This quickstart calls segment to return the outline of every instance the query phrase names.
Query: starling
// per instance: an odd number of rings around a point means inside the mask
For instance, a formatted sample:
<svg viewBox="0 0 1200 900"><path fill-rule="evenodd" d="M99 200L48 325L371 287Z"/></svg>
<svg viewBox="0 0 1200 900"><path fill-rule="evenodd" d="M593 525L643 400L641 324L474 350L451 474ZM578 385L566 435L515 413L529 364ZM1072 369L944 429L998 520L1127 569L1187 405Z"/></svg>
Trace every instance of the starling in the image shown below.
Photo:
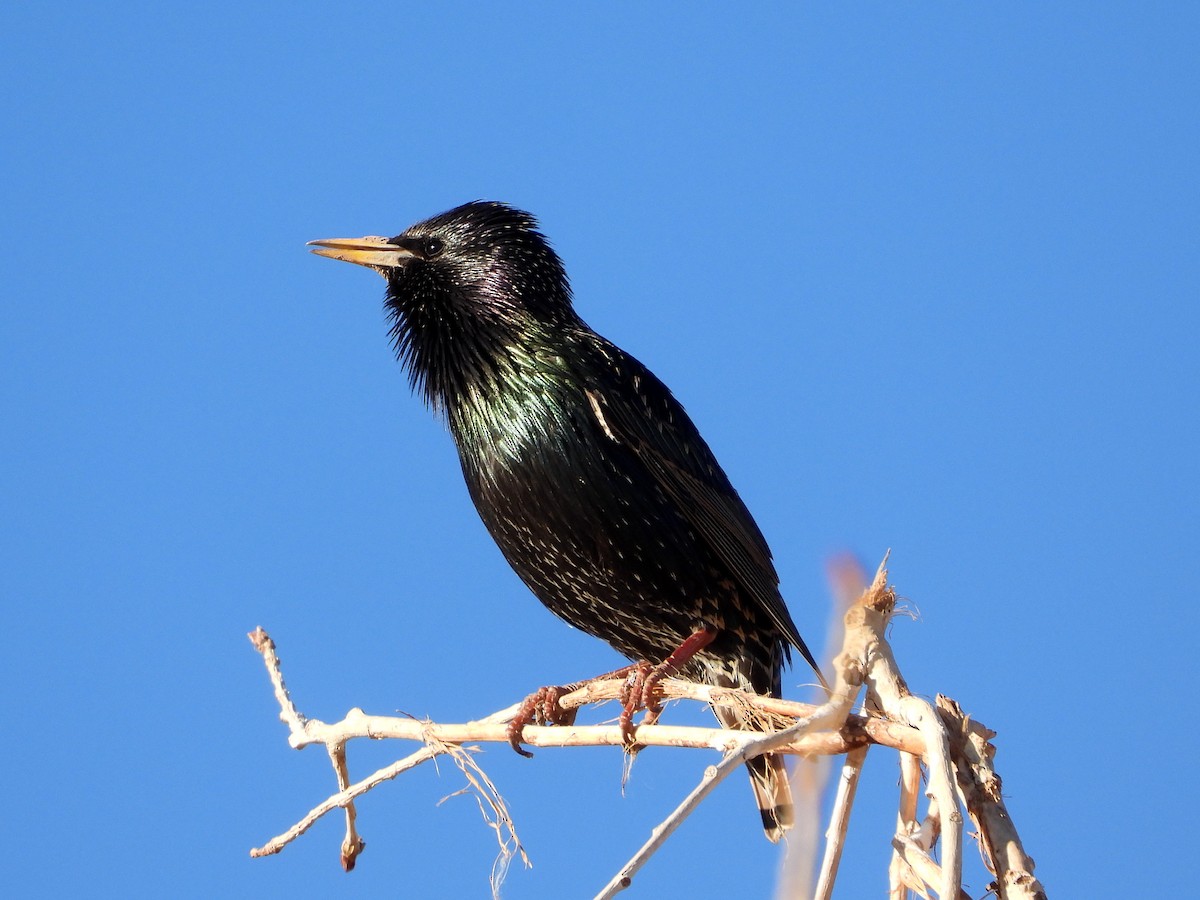
<svg viewBox="0 0 1200 900"><path fill-rule="evenodd" d="M592 330L576 313L565 268L531 215L498 202L475 201L414 225L395 237L319 240L313 253L370 267L385 278L391 340L415 390L444 419L453 437L471 498L489 532L514 570L548 609L575 627L603 640L633 661L672 661L665 671L697 682L780 697L782 668L794 648L820 673L782 599L770 550L761 532L693 423L666 386L640 362ZM775 842L792 823L791 795L781 758L770 754L747 763L766 835ZM713 710L726 727L752 728L745 718L726 708Z"/></svg>

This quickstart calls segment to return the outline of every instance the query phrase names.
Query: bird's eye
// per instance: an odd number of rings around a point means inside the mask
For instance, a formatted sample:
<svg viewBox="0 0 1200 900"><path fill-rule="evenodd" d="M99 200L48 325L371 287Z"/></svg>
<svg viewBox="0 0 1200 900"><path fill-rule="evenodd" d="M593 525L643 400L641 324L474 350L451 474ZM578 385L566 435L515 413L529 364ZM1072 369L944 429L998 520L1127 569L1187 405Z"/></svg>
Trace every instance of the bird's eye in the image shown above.
<svg viewBox="0 0 1200 900"><path fill-rule="evenodd" d="M424 243L422 255L428 259L439 256L445 249L444 241L436 237L426 238Z"/></svg>

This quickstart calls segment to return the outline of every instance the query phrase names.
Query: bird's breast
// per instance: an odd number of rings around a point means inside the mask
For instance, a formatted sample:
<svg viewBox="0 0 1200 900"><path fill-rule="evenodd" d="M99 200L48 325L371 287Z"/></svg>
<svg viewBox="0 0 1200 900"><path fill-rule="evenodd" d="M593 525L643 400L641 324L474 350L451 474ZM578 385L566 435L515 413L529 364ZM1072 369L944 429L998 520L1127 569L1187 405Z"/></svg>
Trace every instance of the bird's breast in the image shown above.
<svg viewBox="0 0 1200 900"><path fill-rule="evenodd" d="M525 470L561 444L573 430L571 420L577 417L581 400L552 385L533 382L528 389L489 393L472 388L454 409L449 410L449 424L465 469L485 472Z"/></svg>

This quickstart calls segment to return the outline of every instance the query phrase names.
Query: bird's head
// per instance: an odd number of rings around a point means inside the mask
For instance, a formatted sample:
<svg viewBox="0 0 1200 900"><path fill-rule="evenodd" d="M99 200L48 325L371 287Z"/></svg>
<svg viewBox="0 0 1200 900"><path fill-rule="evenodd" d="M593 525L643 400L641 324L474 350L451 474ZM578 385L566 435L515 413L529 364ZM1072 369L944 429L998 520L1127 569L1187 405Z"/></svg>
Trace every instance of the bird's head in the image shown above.
<svg viewBox="0 0 1200 900"><path fill-rule="evenodd" d="M393 320L392 339L414 382L437 407L467 384L492 379L533 343L553 343L556 335L579 322L572 305L569 283L562 262L538 229L534 216L498 202L474 201L416 224L396 236L310 241L315 254L373 268L387 281L387 305Z"/></svg>
<svg viewBox="0 0 1200 900"><path fill-rule="evenodd" d="M570 287L561 261L539 230L534 216L498 202L474 201L416 224L396 236L310 241L314 254L371 267L386 279L389 300L405 315L425 303L464 315L477 315L483 318L527 315L549 321L571 311Z"/></svg>

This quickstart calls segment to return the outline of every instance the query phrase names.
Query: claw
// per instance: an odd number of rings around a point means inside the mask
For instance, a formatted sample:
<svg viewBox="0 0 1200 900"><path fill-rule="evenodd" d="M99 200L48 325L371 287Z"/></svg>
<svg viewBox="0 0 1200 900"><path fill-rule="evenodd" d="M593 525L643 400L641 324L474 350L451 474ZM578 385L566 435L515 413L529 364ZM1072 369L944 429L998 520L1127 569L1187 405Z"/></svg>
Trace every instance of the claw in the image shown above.
<svg viewBox="0 0 1200 900"><path fill-rule="evenodd" d="M634 716L639 709L646 709L646 714L641 724L656 724L663 710L659 685L663 679L675 675L693 656L712 642L717 635L717 630L705 625L691 635L659 665L651 666L646 660L633 665L619 697L624 706L618 721L626 746L631 748L635 743L635 733Z"/></svg>
<svg viewBox="0 0 1200 900"><path fill-rule="evenodd" d="M513 750L525 758L532 758L533 753L523 748L522 739L524 727L529 724L548 725L571 725L575 721L577 709L566 710L561 706L560 699L563 695L576 689L578 684L559 686L544 686L525 698L518 710L506 727L506 735Z"/></svg>
<svg viewBox="0 0 1200 900"><path fill-rule="evenodd" d="M633 722L634 715L645 706L642 701L646 679L653 672L650 664L644 660L632 666L620 693L619 699L623 706L618 722L625 745L630 748L636 743L635 738L636 727Z"/></svg>
<svg viewBox="0 0 1200 900"><path fill-rule="evenodd" d="M647 675L642 686L640 702L647 712L647 723L652 715L655 721L663 711L660 699L661 692L659 688L660 682L668 675L663 666L658 666Z"/></svg>
<svg viewBox="0 0 1200 900"><path fill-rule="evenodd" d="M524 727L530 724L547 725L572 725L575 721L577 709L565 710L561 704L562 696L597 680L626 676L619 697L622 707L618 722L625 745L632 750L636 746L634 717L639 710L647 711L642 724L655 724L663 711L658 684L665 678L675 675L683 665L715 638L717 631L704 626L685 640L666 660L656 666L644 661L588 680L560 686L545 686L526 697L506 727L506 735L511 748L522 757L531 758L533 753L524 749L522 739Z"/></svg>
<svg viewBox="0 0 1200 900"><path fill-rule="evenodd" d="M527 758L533 758L533 753L522 748L522 736L524 727L534 720L538 701L538 696L542 689L525 698L517 712L509 722L506 728L506 734L509 744L516 753Z"/></svg>

